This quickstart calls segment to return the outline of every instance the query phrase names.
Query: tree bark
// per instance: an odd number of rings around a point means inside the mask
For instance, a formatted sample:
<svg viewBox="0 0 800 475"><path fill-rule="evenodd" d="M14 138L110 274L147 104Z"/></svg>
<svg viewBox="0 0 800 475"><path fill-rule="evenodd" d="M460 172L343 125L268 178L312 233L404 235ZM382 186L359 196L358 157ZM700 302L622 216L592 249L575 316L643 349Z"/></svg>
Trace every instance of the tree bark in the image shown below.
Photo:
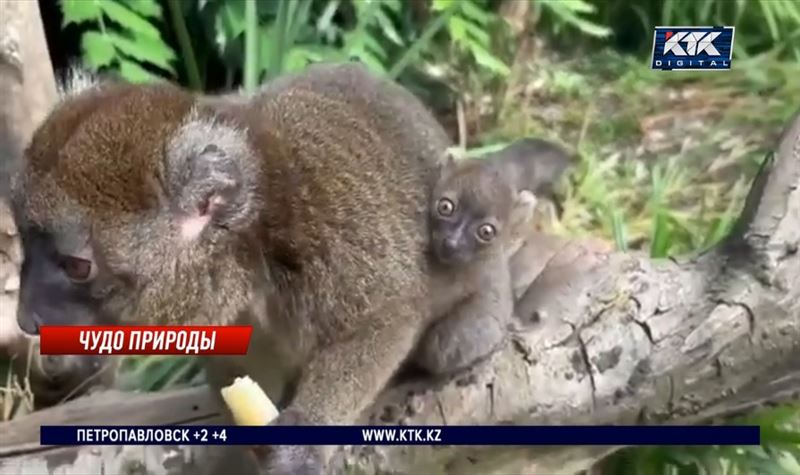
<svg viewBox="0 0 800 475"><path fill-rule="evenodd" d="M37 1L0 0L0 99L0 182L0 351L18 342L21 337L15 318L19 267L22 259L16 229L8 208L7 198L9 174L17 164L23 149L38 125L46 116L57 100L56 86Z"/></svg>
<svg viewBox="0 0 800 475"><path fill-rule="evenodd" d="M753 185L740 219L730 238L712 250L692 258L653 260L641 255L606 252L589 243L542 237L535 247L521 249L518 262L528 262L527 273L517 273L520 303L542 321L521 323L502 350L469 371L443 381L416 379L393 383L360 422L376 424L631 424L716 423L762 406L796 399L800 391L800 326L795 313L800 301L800 190L800 113L790 121L774 154L765 161ZM334 463L338 473L575 473L619 447L431 447L373 446L340 448ZM87 457L94 453L96 473L101 473L102 457L107 457L109 466L132 450L84 447L65 449L85 463L77 468L67 463L60 466L61 473L85 473ZM69 404L13 422L15 428L0 425L0 432L27 433L19 424L39 425L41 420L66 421L56 418L57 410L76 415ZM179 468L169 471L161 461L169 448L140 449L142 463L155 473L181 473ZM115 424L126 415L103 414L94 403L92 415L84 415L80 423ZM42 453L0 460L0 470L22 462L42 464L48 455ZM191 466L204 451L195 446L179 467ZM188 407L204 407L188 397L183 403ZM135 404L143 395L129 395L127 404ZM0 454L20 453L0 446ZM163 422L187 423L164 417Z"/></svg>

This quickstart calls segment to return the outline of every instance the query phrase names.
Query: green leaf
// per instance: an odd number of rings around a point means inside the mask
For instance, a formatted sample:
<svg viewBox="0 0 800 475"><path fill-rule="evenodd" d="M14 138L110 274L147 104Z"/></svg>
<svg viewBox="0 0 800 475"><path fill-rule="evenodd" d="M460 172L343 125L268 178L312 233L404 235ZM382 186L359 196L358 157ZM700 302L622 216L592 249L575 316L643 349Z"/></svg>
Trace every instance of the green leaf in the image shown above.
<svg viewBox="0 0 800 475"><path fill-rule="evenodd" d="M784 430L768 426L766 427L761 427L761 436L762 440L773 442L778 442L790 444L800 444L800 432L789 430Z"/></svg>
<svg viewBox="0 0 800 475"><path fill-rule="evenodd" d="M641 24L642 30L646 31L650 30L650 21L645 9L638 5L631 5L630 7L634 13L635 13Z"/></svg>
<svg viewBox="0 0 800 475"><path fill-rule="evenodd" d="M473 44L470 49L470 50L478 64L500 75L505 76L510 73L510 68L499 59L493 55L486 49L479 45Z"/></svg>
<svg viewBox="0 0 800 475"><path fill-rule="evenodd" d="M464 1L462 0L433 0L431 7L433 11L437 12L444 11L448 9L455 4L456 1Z"/></svg>
<svg viewBox="0 0 800 475"><path fill-rule="evenodd" d="M673 19L675 8L675 2L672 0L665 0L662 7L661 18L661 24L666 25L673 24Z"/></svg>
<svg viewBox="0 0 800 475"><path fill-rule="evenodd" d="M783 453L777 457L777 461L780 466L788 473L794 475L800 475L800 464L795 456L791 454L787 453Z"/></svg>
<svg viewBox="0 0 800 475"><path fill-rule="evenodd" d="M120 386L125 390L154 391L168 388L172 386L181 386L202 383L203 374L197 358L190 357L158 355L150 356L130 356L123 359L123 364L120 370Z"/></svg>
<svg viewBox="0 0 800 475"><path fill-rule="evenodd" d="M365 36L363 39L363 44L366 49L372 53L383 62L387 58L388 54L380 43L375 37L369 36Z"/></svg>
<svg viewBox="0 0 800 475"><path fill-rule="evenodd" d="M590 5L588 10L584 5L586 3L579 0L568 1L554 0L543 0L542 4L550 9L554 15L563 21L574 26L579 29L582 33L600 38L605 38L611 35L612 32L610 28L590 21L579 16L575 13L594 13L594 7Z"/></svg>
<svg viewBox="0 0 800 475"><path fill-rule="evenodd" d="M800 6L796 2L794 3L790 2L786 2L783 6L785 7L786 17L791 17L794 22L796 26L800 25Z"/></svg>
<svg viewBox="0 0 800 475"><path fill-rule="evenodd" d="M461 6L460 11L465 17L483 26L489 24L494 19L494 15L488 11L480 8L472 1L462 1L460 5Z"/></svg>
<svg viewBox="0 0 800 475"><path fill-rule="evenodd" d="M712 448L707 448L704 447L700 448L696 448L700 450L699 456L699 460L706 473L709 475L723 475L726 473L718 452Z"/></svg>
<svg viewBox="0 0 800 475"><path fill-rule="evenodd" d="M614 239L617 249L622 252L627 252L627 242L625 222L621 210L616 208L611 210L611 223Z"/></svg>
<svg viewBox="0 0 800 475"><path fill-rule="evenodd" d="M266 72L271 64L273 64L273 56L276 52L277 37L278 31L275 22L265 27L260 28L258 32L260 46L258 51L259 55L259 63L261 71Z"/></svg>
<svg viewBox="0 0 800 475"><path fill-rule="evenodd" d="M382 30L383 35L384 35L390 40L398 46L402 46L403 42L392 21L386 13L379 9L376 13L376 19Z"/></svg>
<svg viewBox="0 0 800 475"><path fill-rule="evenodd" d="M468 43L469 39L466 30L467 23L461 18L454 15L449 20L447 24L447 29L452 41L458 45L465 47L468 47Z"/></svg>
<svg viewBox="0 0 800 475"><path fill-rule="evenodd" d="M795 404L780 406L759 412L741 418L741 424L756 424L762 426L772 426L789 423L797 418L800 413L800 408Z"/></svg>
<svg viewBox="0 0 800 475"><path fill-rule="evenodd" d="M287 72L301 71L306 66L311 63L326 61L336 61L345 59L340 51L334 48L321 45L310 45L306 46L293 47L288 53L286 59L285 68Z"/></svg>
<svg viewBox="0 0 800 475"><path fill-rule="evenodd" d="M82 35L81 42L81 48L85 61L95 70L110 65L116 56L114 47L109 40L100 33L96 31L87 31Z"/></svg>
<svg viewBox="0 0 800 475"><path fill-rule="evenodd" d="M321 32L328 32L331 28L335 29L339 27L333 22L334 16L338 10L340 4L340 0L330 0L326 6L323 12L319 17L316 23L316 28Z"/></svg>
<svg viewBox="0 0 800 475"><path fill-rule="evenodd" d="M710 18L711 10L713 6L717 3L715 0L705 0L705 2L701 5L700 9L699 18L704 19L704 20Z"/></svg>
<svg viewBox="0 0 800 475"><path fill-rule="evenodd" d="M243 66L243 85L245 90L253 91L260 81L262 71L266 70L267 76L274 76L280 74L284 60L285 48L283 41L286 23L287 2L280 2L277 13L277 20L270 25L275 29L275 39L269 47L272 51L270 55L271 62L264 64L259 63L260 56L258 40L261 32L258 22L258 5L255 0L245 0L245 17L244 48L245 60Z"/></svg>
<svg viewBox="0 0 800 475"><path fill-rule="evenodd" d="M759 4L760 4L762 11L764 19L767 25L771 36L774 42L779 39L779 35L776 16L773 10L771 2L766 2L763 0L761 0Z"/></svg>
<svg viewBox="0 0 800 475"><path fill-rule="evenodd" d="M214 42L217 47L220 54L226 57L230 56L230 52L239 49L243 49L243 41L240 46L234 43L239 37L243 35L245 27L244 14L244 2L238 1L236 2L226 2L220 7L219 11L214 17L213 29L214 31ZM243 60L234 61L238 63Z"/></svg>
<svg viewBox="0 0 800 475"><path fill-rule="evenodd" d="M98 2L91 0L61 0L60 4L62 13L64 17L62 27L69 25L71 23L79 24L91 20L96 20L100 16L101 12Z"/></svg>
<svg viewBox="0 0 800 475"><path fill-rule="evenodd" d="M162 18L163 13L161 5L154 0L123 0L128 7L134 11L145 17L158 19Z"/></svg>
<svg viewBox="0 0 800 475"><path fill-rule="evenodd" d="M464 28L470 39L469 41L473 43L477 43L482 46L489 47L491 40L488 32L483 28L479 25L469 22L464 21Z"/></svg>
<svg viewBox="0 0 800 475"><path fill-rule="evenodd" d="M179 357L172 365L171 369L165 376L162 388L165 389L175 387L184 386L191 380L191 376L200 369L199 367L198 360L193 358Z"/></svg>
<svg viewBox="0 0 800 475"><path fill-rule="evenodd" d="M391 11L398 13L402 11L403 0L383 0L382 6Z"/></svg>
<svg viewBox="0 0 800 475"><path fill-rule="evenodd" d="M225 2L218 13L216 22L219 28L225 33L228 38L234 38L244 33L245 25L245 15L244 2L238 1L234 2Z"/></svg>
<svg viewBox="0 0 800 475"><path fill-rule="evenodd" d="M160 38L160 33L158 29L146 20L133 11L119 3L107 0L101 2L100 5L104 13L112 20L127 30L129 30L151 38Z"/></svg>
<svg viewBox="0 0 800 475"><path fill-rule="evenodd" d="M596 6L583 0L542 0L542 3L547 4L558 4L559 7L564 9L564 10L578 14L584 13L589 14L596 12Z"/></svg>
<svg viewBox="0 0 800 475"><path fill-rule="evenodd" d="M122 77L128 81L135 83L148 83L157 81L159 78L143 68L135 62L124 59L120 59L119 62L120 63L119 72Z"/></svg>
<svg viewBox="0 0 800 475"><path fill-rule="evenodd" d="M309 26L310 10L313 2L312 0L303 0L294 12L291 26L287 33L287 47L291 48L298 43L302 31L310 27Z"/></svg>
<svg viewBox="0 0 800 475"><path fill-rule="evenodd" d="M123 36L116 33L108 33L106 36L119 51L141 62L145 62L159 67L175 75L175 70L171 63L175 58L175 53L165 44L159 39L138 36L132 39Z"/></svg>
<svg viewBox="0 0 800 475"><path fill-rule="evenodd" d="M654 258L661 258L666 256L672 237L669 220L666 212L657 212L653 218L653 222L651 239L650 256Z"/></svg>

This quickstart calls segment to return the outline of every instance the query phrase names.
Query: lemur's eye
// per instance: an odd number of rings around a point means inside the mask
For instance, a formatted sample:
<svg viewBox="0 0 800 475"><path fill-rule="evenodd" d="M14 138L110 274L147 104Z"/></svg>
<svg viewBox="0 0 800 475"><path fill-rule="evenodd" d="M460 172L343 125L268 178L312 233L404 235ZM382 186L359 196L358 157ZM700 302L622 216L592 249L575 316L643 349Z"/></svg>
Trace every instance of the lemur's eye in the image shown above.
<svg viewBox="0 0 800 475"><path fill-rule="evenodd" d="M452 201L446 198L443 198L438 201L437 206L437 212L442 216L446 217L451 216L455 208L455 206Z"/></svg>
<svg viewBox="0 0 800 475"><path fill-rule="evenodd" d="M69 279L77 283L84 283L90 280L94 277L93 266L92 261L85 259L72 256L64 256L61 260L60 265L63 270Z"/></svg>
<svg viewBox="0 0 800 475"><path fill-rule="evenodd" d="M496 235L496 228L491 224L485 223L480 226L477 231L477 235L479 239L485 242L491 241Z"/></svg>

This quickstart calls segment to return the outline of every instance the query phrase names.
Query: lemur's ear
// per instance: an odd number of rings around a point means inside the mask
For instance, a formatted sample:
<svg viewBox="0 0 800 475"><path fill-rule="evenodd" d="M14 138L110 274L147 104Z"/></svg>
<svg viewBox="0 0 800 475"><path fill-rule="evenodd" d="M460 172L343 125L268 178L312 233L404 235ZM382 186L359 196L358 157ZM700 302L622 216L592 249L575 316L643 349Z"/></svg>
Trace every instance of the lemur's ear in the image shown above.
<svg viewBox="0 0 800 475"><path fill-rule="evenodd" d="M452 166L455 162L457 158L457 153L454 149L450 148L443 152L439 160L440 167L447 167Z"/></svg>
<svg viewBox="0 0 800 475"><path fill-rule="evenodd" d="M464 151L458 147L451 147L446 149L439 158L438 165L439 174L443 176L445 175L454 169L457 160L463 158Z"/></svg>
<svg viewBox="0 0 800 475"><path fill-rule="evenodd" d="M527 223L532 222L536 205L537 205L537 200L534 194L527 190L522 190L517 193L515 201L510 214L510 225L515 228L519 226L523 226Z"/></svg>
<svg viewBox="0 0 800 475"><path fill-rule="evenodd" d="M183 240L196 239L206 228L213 227L233 232L244 231L256 221L259 197L258 187L260 171L245 130L211 119L193 118L184 124L170 143L167 153L168 178L170 188L169 199L176 216Z"/></svg>

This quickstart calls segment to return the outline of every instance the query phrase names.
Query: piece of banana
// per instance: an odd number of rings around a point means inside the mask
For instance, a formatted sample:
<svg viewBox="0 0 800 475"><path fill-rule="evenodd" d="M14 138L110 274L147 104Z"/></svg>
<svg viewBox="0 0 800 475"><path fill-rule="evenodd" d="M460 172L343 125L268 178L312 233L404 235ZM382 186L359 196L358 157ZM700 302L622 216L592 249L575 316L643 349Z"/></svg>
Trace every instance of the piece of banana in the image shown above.
<svg viewBox="0 0 800 475"><path fill-rule="evenodd" d="M237 377L232 385L222 388L221 393L224 400L231 411L236 425L262 426L266 425L276 418L279 412L272 402L256 382L246 375L245 377Z"/></svg>

